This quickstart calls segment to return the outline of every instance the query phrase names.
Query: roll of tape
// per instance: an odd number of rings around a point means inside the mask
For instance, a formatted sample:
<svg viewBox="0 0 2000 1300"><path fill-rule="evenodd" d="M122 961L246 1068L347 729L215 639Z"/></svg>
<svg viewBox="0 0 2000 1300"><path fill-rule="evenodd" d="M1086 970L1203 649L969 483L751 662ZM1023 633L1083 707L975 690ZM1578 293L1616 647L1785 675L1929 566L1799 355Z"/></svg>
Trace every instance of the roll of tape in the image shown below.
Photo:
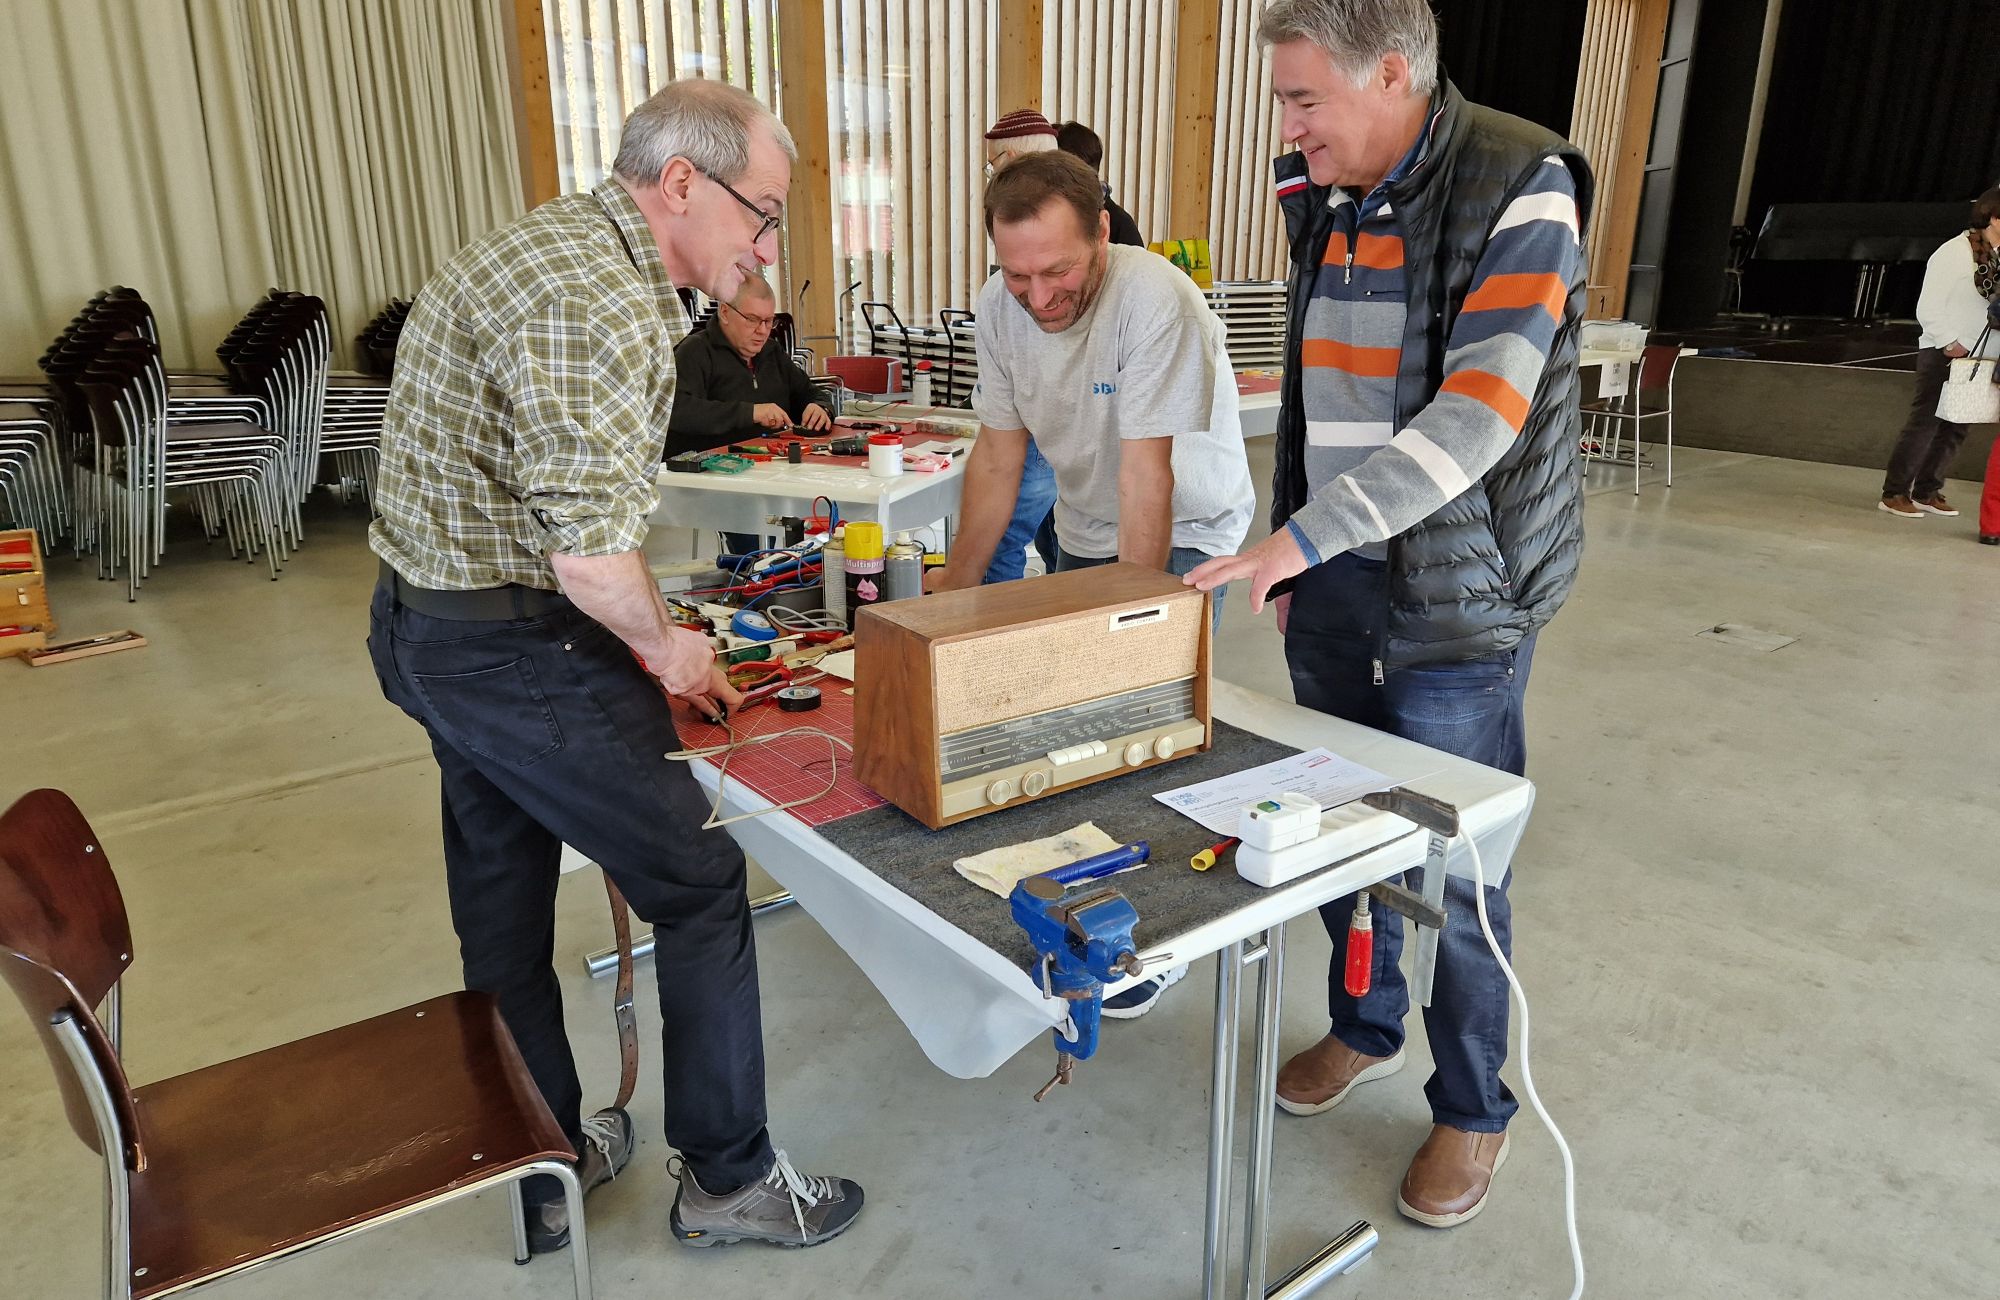
<svg viewBox="0 0 2000 1300"><path fill-rule="evenodd" d="M789 686L780 689L774 697L781 711L790 712L803 712L819 708L822 701L821 691L817 687L805 686Z"/></svg>

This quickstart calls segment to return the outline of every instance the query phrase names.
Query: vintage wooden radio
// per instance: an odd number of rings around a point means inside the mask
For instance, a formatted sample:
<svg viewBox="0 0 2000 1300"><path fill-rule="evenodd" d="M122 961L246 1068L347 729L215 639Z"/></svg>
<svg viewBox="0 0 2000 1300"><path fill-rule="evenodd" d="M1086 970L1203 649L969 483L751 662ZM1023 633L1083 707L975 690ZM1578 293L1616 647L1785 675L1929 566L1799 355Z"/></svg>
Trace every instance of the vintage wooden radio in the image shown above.
<svg viewBox="0 0 2000 1300"><path fill-rule="evenodd" d="M1207 596L1171 575L1126 562L867 607L856 617L855 766L860 780L932 829L1209 748L1209 698L1211 638Z"/></svg>

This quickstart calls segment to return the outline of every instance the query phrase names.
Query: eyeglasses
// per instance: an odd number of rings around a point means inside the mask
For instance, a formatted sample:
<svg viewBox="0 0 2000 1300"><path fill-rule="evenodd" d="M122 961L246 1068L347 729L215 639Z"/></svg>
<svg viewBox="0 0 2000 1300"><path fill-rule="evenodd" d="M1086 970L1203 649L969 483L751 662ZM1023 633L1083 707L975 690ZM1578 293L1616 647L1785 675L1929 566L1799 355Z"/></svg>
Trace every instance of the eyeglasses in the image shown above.
<svg viewBox="0 0 2000 1300"><path fill-rule="evenodd" d="M712 172L703 171L702 174L719 186L741 205L761 220L753 242L759 242L782 223L783 215L768 212L754 203Z"/></svg>
<svg viewBox="0 0 2000 1300"><path fill-rule="evenodd" d="M775 326L775 316L759 316L746 313L725 302L722 306L741 319L754 329L769 329Z"/></svg>

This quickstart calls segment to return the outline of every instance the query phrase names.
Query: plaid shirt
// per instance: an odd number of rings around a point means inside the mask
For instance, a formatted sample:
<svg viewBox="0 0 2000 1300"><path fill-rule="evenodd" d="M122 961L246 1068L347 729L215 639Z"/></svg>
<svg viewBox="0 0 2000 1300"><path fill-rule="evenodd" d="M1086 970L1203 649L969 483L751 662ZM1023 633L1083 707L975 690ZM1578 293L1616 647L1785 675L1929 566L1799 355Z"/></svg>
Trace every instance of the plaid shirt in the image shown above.
<svg viewBox="0 0 2000 1300"><path fill-rule="evenodd" d="M590 192L559 197L462 250L444 265L419 294L401 334L383 431L372 550L412 584L450 591L515 584L554 590L558 585L548 554L609 555L640 549L660 496L656 485L675 388L673 348L690 326L638 206L614 178Z"/></svg>

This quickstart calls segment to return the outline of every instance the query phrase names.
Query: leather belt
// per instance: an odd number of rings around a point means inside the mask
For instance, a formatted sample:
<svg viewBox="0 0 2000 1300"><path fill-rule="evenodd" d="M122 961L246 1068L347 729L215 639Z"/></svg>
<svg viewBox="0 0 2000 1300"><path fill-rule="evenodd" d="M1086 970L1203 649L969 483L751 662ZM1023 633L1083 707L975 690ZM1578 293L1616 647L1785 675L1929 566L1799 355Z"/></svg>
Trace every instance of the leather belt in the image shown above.
<svg viewBox="0 0 2000 1300"><path fill-rule="evenodd" d="M416 586L408 582L386 562L381 562L379 583L401 604L429 617L457 621L504 621L535 617L570 605L569 600L559 592L515 584L494 588L470 590L442 590Z"/></svg>

